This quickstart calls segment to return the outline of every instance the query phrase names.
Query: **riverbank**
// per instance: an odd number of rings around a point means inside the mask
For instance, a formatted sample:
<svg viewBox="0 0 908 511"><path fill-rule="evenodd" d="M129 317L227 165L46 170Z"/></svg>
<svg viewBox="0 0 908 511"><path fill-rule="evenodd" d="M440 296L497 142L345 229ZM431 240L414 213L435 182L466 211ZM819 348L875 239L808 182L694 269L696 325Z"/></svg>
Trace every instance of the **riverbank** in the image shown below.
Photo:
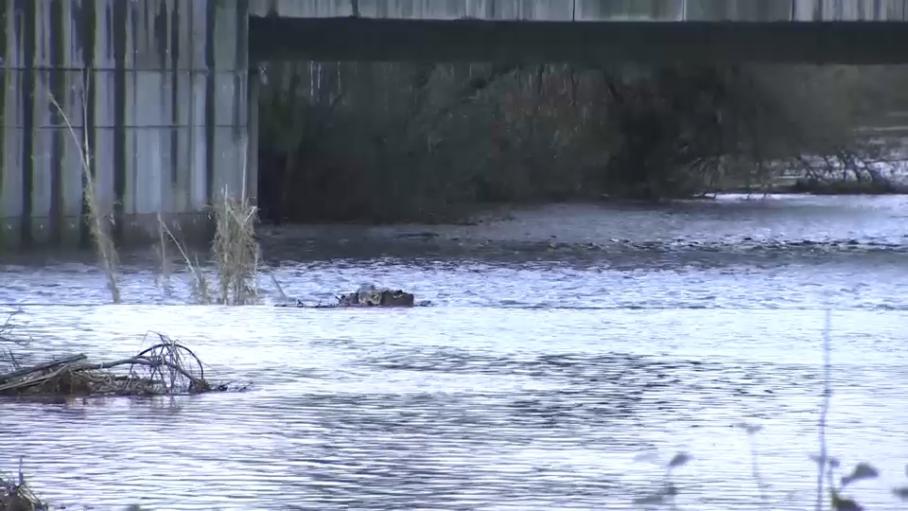
<svg viewBox="0 0 908 511"><path fill-rule="evenodd" d="M582 297L558 293L545 303L607 307L632 303L622 297L634 287L621 271L639 266L677 273L677 284L699 289L712 299L697 306L736 303L704 283L685 282L689 268L745 267L754 305L764 302L761 283L748 279L784 279L772 269L792 264L808 268L794 277L806 287L794 289L796 297L813 288L834 290L867 260L882 272L880 280L863 284L875 299L860 306L900 307L905 294L898 292L899 266L908 250L908 233L903 228L908 208L908 195L866 196L764 195L728 194L705 200L672 201L660 204L621 202L558 203L532 207L498 209L476 217L474 223L437 225L413 224L373 225L352 224L262 225L256 231L262 254L257 283L263 304L283 302L270 278L274 275L289 295L314 303L334 303L337 292L353 290L365 283L405 289L435 304L496 304L504 297L517 303L535 303L525 297L513 296L507 285L482 290L481 280L472 270L526 265L531 271L565 264L582 269L599 268L614 275L606 284L616 292ZM91 253L48 252L42 258L28 253L0 258L5 287L0 288L0 303L57 303L72 295L96 304L110 301ZM122 292L125 303L195 304L191 285L195 278L177 252L171 251L165 276L156 250L142 247L121 252ZM455 279L413 289L410 281L424 279L406 268L409 261L425 264ZM658 288L643 303L674 305L669 288ZM215 269L208 263L207 246L200 245L200 260L212 283L216 281ZM542 273L538 276L554 290L562 288Z"/></svg>
<svg viewBox="0 0 908 511"><path fill-rule="evenodd" d="M886 226L901 222L908 207L908 194L852 194L762 193L727 193L695 198L655 201L603 198L596 200L530 204L497 204L475 209L461 221L442 223L401 222L380 224L357 222L257 224L255 235L266 263L299 258L404 256L422 254L450 258L516 253L588 254L592 257L619 256L640 251L719 250L745 253L755 257L765 250L855 250L898 249L908 237ZM26 252L0 253L0 263L13 265L68 264L95 265L96 255L89 249L62 251L54 247L37 247ZM126 266L151 264L160 267L160 249L144 244L121 247L120 257ZM183 245L203 263L209 259L210 242L203 240L189 240ZM168 248L169 267L178 272L186 263L174 247ZM735 225L744 219L748 221L740 229Z"/></svg>
<svg viewBox="0 0 908 511"><path fill-rule="evenodd" d="M908 203L908 194L862 195L845 194L829 195L794 193L726 193L699 198L656 201L609 199L533 204L499 204L474 213L466 222L439 224L411 223L376 224L362 223L343 223L262 225L257 232L262 244L276 246L298 240L350 243L386 241L396 243L488 242L591 243L606 245L627 241L642 242L668 242L685 241L734 243L758 240L793 242L846 242L864 237L867 242L902 242L896 230L883 227L901 216ZM849 228L859 222L866 222L867 215L877 218L881 225L862 236ZM736 223L746 216L750 225L774 225L774 230L740 228Z"/></svg>

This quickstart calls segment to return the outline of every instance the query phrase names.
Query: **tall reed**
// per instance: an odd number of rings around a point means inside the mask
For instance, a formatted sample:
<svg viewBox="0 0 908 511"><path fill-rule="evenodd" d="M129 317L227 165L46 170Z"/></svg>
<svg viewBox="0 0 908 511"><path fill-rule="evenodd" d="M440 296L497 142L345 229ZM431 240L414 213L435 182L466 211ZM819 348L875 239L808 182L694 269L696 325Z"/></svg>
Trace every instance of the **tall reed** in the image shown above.
<svg viewBox="0 0 908 511"><path fill-rule="evenodd" d="M197 257L193 262L184 246L176 237L159 215L158 219L159 231L164 234L169 238L180 253L186 264L191 276L190 280L191 294L196 303L201 304L210 304L211 302L208 280ZM164 241L162 236L161 242L163 246Z"/></svg>
<svg viewBox="0 0 908 511"><path fill-rule="evenodd" d="M220 302L229 305L244 305L258 302L258 292L256 283L259 259L259 248L255 236L255 223L257 219L257 207L246 197L236 198L230 197L225 191L214 207L216 229L212 249L219 277L220 291Z"/></svg>
<svg viewBox="0 0 908 511"><path fill-rule="evenodd" d="M107 280L107 287L111 294L111 298L114 303L119 303L121 299L117 275L118 255L112 238L109 232L109 226L113 220L111 216L104 214L99 203L97 195L97 183L92 171L92 156L88 133L88 118L87 103L84 96L86 90L83 86L81 99L83 120L81 140L65 111L53 95L49 93L49 99L64 122L68 132L80 153L80 163L83 179L83 197L87 210L87 222L101 266Z"/></svg>

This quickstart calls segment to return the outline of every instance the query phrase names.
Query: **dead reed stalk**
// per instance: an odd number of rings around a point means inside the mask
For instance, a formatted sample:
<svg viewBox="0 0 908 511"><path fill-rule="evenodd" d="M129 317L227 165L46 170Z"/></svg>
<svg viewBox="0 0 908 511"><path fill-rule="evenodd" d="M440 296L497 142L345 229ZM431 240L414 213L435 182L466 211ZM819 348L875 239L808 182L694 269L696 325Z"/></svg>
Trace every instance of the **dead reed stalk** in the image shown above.
<svg viewBox="0 0 908 511"><path fill-rule="evenodd" d="M0 342L18 343L19 342L11 338L7 337L9 333L12 329L12 320L16 315L21 314L22 310L17 308L15 311L9 312L5 320L0 325Z"/></svg>
<svg viewBox="0 0 908 511"><path fill-rule="evenodd" d="M160 264L160 284L164 292L168 297L172 291L170 284L171 267L167 252L167 237L165 232L166 226L160 212L157 213L158 227L158 235L157 254Z"/></svg>
<svg viewBox="0 0 908 511"><path fill-rule="evenodd" d="M159 215L159 231L162 237L161 243L163 244L163 234L166 234L177 248L184 260L191 275L190 283L192 296L195 301L200 304L207 304L211 303L208 280L197 258L193 261L189 256L183 245L174 235Z"/></svg>
<svg viewBox="0 0 908 511"><path fill-rule="evenodd" d="M212 249L218 271L221 303L229 305L243 305L255 303L258 297L256 282L259 258L259 248L255 236L255 223L257 219L257 209L247 197L237 199L229 196L225 190L221 198L215 205L214 209L216 228Z"/></svg>
<svg viewBox="0 0 908 511"><path fill-rule="evenodd" d="M831 311L827 309L825 313L823 336L823 389L820 415L818 423L818 436L820 452L818 464L817 485L817 491L815 509L819 511L823 510L824 492L824 477L828 468L828 453L826 436L827 420L832 392L830 375L831 371L831 361L830 356L831 352L830 335Z"/></svg>
<svg viewBox="0 0 908 511"><path fill-rule="evenodd" d="M22 309L17 309L7 314L7 318L0 325L0 344L10 344L18 346L24 346L28 344L28 340L25 340L12 337L10 333L13 328L12 322L14 317L22 312ZM10 347L4 347L0 352L0 361L7 363L14 369L18 369L20 365L18 358Z"/></svg>
<svg viewBox="0 0 908 511"><path fill-rule="evenodd" d="M117 280L117 271L118 257L114 243L108 231L108 225L107 216L103 214L97 198L96 189L96 181L91 169L92 165L92 158L88 135L88 119L87 104L84 97L85 91L83 87L82 109L83 117L82 139L80 139L68 116L53 94L49 94L50 100L63 120L68 131L80 154L80 162L84 183L83 196L87 209L87 222L103 270L107 280L107 285L114 303L120 303L120 292Z"/></svg>

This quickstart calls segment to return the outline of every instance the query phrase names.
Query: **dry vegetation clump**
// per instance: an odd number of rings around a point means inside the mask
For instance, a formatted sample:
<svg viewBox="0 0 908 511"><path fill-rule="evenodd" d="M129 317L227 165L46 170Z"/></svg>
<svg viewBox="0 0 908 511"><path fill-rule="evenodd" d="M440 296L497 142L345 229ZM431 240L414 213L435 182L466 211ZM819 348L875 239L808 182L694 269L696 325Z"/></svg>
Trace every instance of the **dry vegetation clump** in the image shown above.
<svg viewBox="0 0 908 511"><path fill-rule="evenodd" d="M214 387L205 380L202 362L189 348L162 334L150 334L156 337L155 344L131 357L108 362L90 363L84 354L71 355L28 367L20 367L8 373L0 375L0 395L15 396L42 395L106 395L129 396L170 395L225 390L224 386Z"/></svg>
<svg viewBox="0 0 908 511"><path fill-rule="evenodd" d="M0 511L36 511L49 509L47 505L39 500L26 484L23 474L20 467L19 478L17 482L9 481L0 476Z"/></svg>
<svg viewBox="0 0 908 511"><path fill-rule="evenodd" d="M229 196L225 193L220 201L216 203L214 209L216 228L212 249L218 273L220 289L220 302L229 305L242 305L255 303L257 299L257 290L256 281L259 258L259 248L255 236L255 223L257 219L257 209L248 198L237 199Z"/></svg>

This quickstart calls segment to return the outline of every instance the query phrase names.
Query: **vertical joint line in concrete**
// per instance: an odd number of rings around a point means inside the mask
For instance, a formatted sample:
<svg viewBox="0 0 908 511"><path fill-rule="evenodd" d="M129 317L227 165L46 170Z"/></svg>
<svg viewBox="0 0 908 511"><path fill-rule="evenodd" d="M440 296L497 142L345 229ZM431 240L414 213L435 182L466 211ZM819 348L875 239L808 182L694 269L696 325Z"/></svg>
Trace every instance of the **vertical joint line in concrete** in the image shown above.
<svg viewBox="0 0 908 511"><path fill-rule="evenodd" d="M123 234L123 223L125 204L127 162L126 139L126 64L127 42L127 2L113 2L113 15L112 26L107 29L113 31L114 56L115 66L114 91L114 133L113 150L114 196L115 238L121 241Z"/></svg>
<svg viewBox="0 0 908 511"><path fill-rule="evenodd" d="M217 6L215 0L208 0L206 7L205 59L206 86L205 84L205 116L206 190L206 199L209 204L213 204L214 194L214 155L215 133L215 84L216 62L215 55L216 33L216 22Z"/></svg>
<svg viewBox="0 0 908 511"><path fill-rule="evenodd" d="M15 7L17 13L21 13L21 18L17 15L17 21L21 19L18 35L23 44L23 58L26 65L23 71L22 99L23 123L23 133L21 164L22 182L22 209L20 237L23 247L29 247L33 241L32 233L34 157L34 115L36 79L35 65L36 45L36 3L32 0L17 0Z"/></svg>
<svg viewBox="0 0 908 511"><path fill-rule="evenodd" d="M181 2L177 1L173 5L169 23L170 39L171 83L171 122L174 127L170 130L171 184L176 188L180 171L187 173L188 169L179 169L179 134L176 127L179 123L179 112L181 107L188 108L188 106L179 104L179 61L181 52L180 43L180 8Z"/></svg>
<svg viewBox="0 0 908 511"><path fill-rule="evenodd" d="M87 197L84 192L89 183L89 175L92 179L91 184L96 184L96 154L95 111L96 101L94 76L95 56L95 48L97 25L97 14L95 2L84 2L82 13L82 41L80 41L83 61L82 82L82 99L85 110L85 137L88 147L82 149L89 151L86 156L88 163L88 173L80 172L80 180L82 193L80 221L78 222L79 228L79 244L84 248L89 247L91 242L90 231L87 219L89 211Z"/></svg>
<svg viewBox="0 0 908 511"><path fill-rule="evenodd" d="M53 129L50 134L51 149L50 160L50 203L48 223L49 231L49 240L53 243L62 243L62 230L63 224L64 202L62 185L64 169L64 160L63 156L65 145L60 129ZM61 69L65 64L64 17L62 1L51 4L50 20L51 24L50 41L50 61L52 69L49 73L49 88L52 95L65 112L68 105L67 91L65 89L65 72ZM50 119L55 127L62 126L62 115L50 101L46 101Z"/></svg>
<svg viewBox="0 0 908 511"><path fill-rule="evenodd" d="M0 24L3 28L0 37L0 58L7 59L7 39L8 35L6 32L8 28L9 5L5 2L0 9ZM0 81L5 92L10 85L10 72L3 72L2 80ZM5 94L0 99L0 121L4 120L6 104ZM5 166L5 150L6 138L4 135L4 140L0 142L0 161ZM9 170L0 167L0 197L2 197L4 187L2 173ZM0 232L0 244L2 244L4 239L4 234Z"/></svg>

